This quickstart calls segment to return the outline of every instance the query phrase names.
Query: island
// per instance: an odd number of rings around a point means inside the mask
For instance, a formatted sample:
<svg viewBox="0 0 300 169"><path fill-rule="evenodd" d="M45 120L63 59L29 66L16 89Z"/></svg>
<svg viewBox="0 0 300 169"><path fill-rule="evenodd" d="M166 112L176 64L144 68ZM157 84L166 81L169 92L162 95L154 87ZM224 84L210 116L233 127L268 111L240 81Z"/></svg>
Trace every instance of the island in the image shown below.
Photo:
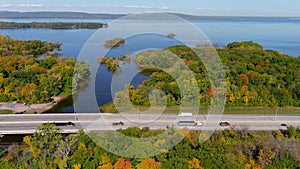
<svg viewBox="0 0 300 169"><path fill-rule="evenodd" d="M130 57L130 53L126 54L121 54L119 58L107 56L103 57L99 57L98 60L99 63L107 68L107 70L113 73L116 73L116 71L120 70L120 66L121 67L123 63L129 63L131 61Z"/></svg>
<svg viewBox="0 0 300 169"><path fill-rule="evenodd" d="M103 45L108 48L110 48L117 47L125 43L125 39L121 38L113 38L115 39L111 39L106 41L105 42Z"/></svg>
<svg viewBox="0 0 300 169"><path fill-rule="evenodd" d="M0 29L15 29L34 28L39 28L58 29L92 29L107 28L109 24L105 23L89 22L24 22L26 23L18 22L2 22L1 20L0 25Z"/></svg>
<svg viewBox="0 0 300 169"><path fill-rule="evenodd" d="M14 39L7 36L0 35L0 111L6 113L10 111L14 113L41 113L51 108L59 102L72 94L72 91L78 91L83 88L90 74L88 63L71 58L57 57L60 47L60 43L54 43L37 40L32 40L26 41ZM79 70L74 70L76 63L80 66Z"/></svg>
<svg viewBox="0 0 300 169"><path fill-rule="evenodd" d="M176 35L177 34L171 33L170 33L166 36L170 38L174 38Z"/></svg>

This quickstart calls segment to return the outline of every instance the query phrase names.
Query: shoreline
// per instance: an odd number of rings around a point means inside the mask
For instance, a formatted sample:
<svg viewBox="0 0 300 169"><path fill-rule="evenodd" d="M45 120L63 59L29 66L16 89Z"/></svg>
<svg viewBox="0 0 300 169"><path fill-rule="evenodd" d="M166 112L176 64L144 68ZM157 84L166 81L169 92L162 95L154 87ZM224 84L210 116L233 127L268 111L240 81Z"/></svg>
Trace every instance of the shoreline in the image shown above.
<svg viewBox="0 0 300 169"><path fill-rule="evenodd" d="M36 104L30 104L26 105L22 103L10 102L0 102L0 110L9 110L13 112L13 114L40 114L51 109L52 108L60 102L72 95L73 94L67 94L69 95L54 96L50 98L53 98L53 102L44 103Z"/></svg>

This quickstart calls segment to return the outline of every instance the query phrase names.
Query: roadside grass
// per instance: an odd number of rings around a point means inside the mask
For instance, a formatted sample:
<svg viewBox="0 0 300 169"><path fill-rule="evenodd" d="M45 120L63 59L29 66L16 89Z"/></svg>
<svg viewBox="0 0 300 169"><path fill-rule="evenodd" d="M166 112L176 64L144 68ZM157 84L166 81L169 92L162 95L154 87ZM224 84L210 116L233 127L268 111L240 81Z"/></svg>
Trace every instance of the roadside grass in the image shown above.
<svg viewBox="0 0 300 169"><path fill-rule="evenodd" d="M276 108L266 107L237 107L227 106L229 107L225 107L225 110L223 114L232 114L236 115L241 114L255 114L282 115L300 115L300 107L280 107ZM168 107L164 110L163 114L179 114L180 112L180 107L178 106L174 106L172 107ZM149 107L136 106L135 109L135 113L138 112L142 114L149 110ZM198 114L207 114L208 112L208 107L206 106L200 106L199 109ZM197 112L192 107L188 107L181 111L182 112ZM158 108L154 108L154 109L146 113L161 114L161 112ZM113 105L109 105L110 109L105 109L107 110L102 112L106 113L113 109L112 113L116 113L116 110L111 107ZM125 110L125 112L131 112L126 110Z"/></svg>
<svg viewBox="0 0 300 169"><path fill-rule="evenodd" d="M13 111L4 109L2 110L0 110L0 114L13 114Z"/></svg>
<svg viewBox="0 0 300 169"><path fill-rule="evenodd" d="M300 107L278 107L278 110L277 108L265 107L225 107L225 110L223 114L261 114L276 115L276 111L277 113L277 115L296 115L296 114L300 115ZM176 107L167 107L164 112L164 114L178 114L180 113L180 109L177 105ZM198 114L207 114L208 112L208 107L204 106L200 106L199 109ZM141 107L138 109L142 112L147 110L149 108L147 107ZM194 112L192 108L187 108L183 111L186 112Z"/></svg>
<svg viewBox="0 0 300 169"><path fill-rule="evenodd" d="M296 115L296 114L300 115L300 107L278 107L278 110L277 108L263 107L226 107L225 110L224 114L259 114L280 115Z"/></svg>

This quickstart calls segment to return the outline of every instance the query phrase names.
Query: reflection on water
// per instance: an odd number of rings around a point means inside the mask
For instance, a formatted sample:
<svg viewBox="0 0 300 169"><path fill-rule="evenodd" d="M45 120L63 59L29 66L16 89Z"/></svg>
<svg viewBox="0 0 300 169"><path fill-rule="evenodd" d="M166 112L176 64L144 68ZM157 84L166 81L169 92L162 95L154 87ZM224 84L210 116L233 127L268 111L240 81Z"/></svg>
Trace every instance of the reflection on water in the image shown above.
<svg viewBox="0 0 300 169"><path fill-rule="evenodd" d="M71 94L70 96L69 96L65 99L57 104L51 109L43 113L52 113L59 112L70 113L74 113L73 103L73 99Z"/></svg>

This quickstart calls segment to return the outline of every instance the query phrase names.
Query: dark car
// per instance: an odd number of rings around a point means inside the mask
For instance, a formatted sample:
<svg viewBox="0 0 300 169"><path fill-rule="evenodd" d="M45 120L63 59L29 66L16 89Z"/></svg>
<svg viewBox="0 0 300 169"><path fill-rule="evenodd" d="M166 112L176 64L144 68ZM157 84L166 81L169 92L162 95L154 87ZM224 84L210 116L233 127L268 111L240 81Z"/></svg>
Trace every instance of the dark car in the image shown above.
<svg viewBox="0 0 300 169"><path fill-rule="evenodd" d="M287 124L283 123L282 125L281 123L281 127L287 127Z"/></svg>
<svg viewBox="0 0 300 169"><path fill-rule="evenodd" d="M229 126L232 125L228 122L220 122L219 125L222 126Z"/></svg>
<svg viewBox="0 0 300 169"><path fill-rule="evenodd" d="M70 121L55 121L51 122L45 122L43 123L48 123L52 124L56 126L75 126L75 123L74 123Z"/></svg>
<svg viewBox="0 0 300 169"><path fill-rule="evenodd" d="M118 122L113 122L112 125L114 126L118 126L119 125L124 126L124 122L120 121Z"/></svg>

